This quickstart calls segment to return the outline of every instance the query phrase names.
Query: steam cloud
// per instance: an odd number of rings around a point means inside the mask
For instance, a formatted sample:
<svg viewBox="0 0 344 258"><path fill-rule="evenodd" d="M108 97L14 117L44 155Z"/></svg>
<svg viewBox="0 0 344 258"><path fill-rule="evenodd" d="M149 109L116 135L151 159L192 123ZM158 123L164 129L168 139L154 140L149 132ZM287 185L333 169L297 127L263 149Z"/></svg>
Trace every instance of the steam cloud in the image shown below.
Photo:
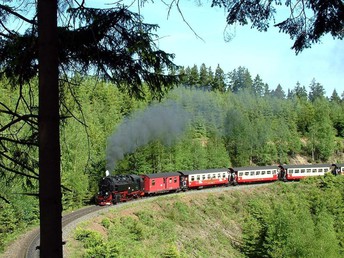
<svg viewBox="0 0 344 258"><path fill-rule="evenodd" d="M123 159L125 154L134 152L137 148L145 145L154 140L161 140L164 144L169 145L180 135L184 132L190 120L190 114L183 109L180 105L172 101L166 101L168 102L153 105L142 111L140 111L129 117L125 118L122 124L120 124L116 131L108 138L106 154L107 164L107 170L111 171L116 167L116 163L120 160Z"/></svg>

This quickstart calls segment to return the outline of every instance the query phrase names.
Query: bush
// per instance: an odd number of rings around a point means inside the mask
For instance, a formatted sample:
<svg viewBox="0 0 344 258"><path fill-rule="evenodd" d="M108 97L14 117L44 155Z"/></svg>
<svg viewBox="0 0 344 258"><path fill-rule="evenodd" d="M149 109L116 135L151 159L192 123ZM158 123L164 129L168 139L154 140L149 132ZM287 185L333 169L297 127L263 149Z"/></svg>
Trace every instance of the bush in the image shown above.
<svg viewBox="0 0 344 258"><path fill-rule="evenodd" d="M77 227L75 234L75 238L83 243L84 247L87 248L91 248L95 247L100 246L103 244L103 239L99 232L94 231L86 229L78 228Z"/></svg>

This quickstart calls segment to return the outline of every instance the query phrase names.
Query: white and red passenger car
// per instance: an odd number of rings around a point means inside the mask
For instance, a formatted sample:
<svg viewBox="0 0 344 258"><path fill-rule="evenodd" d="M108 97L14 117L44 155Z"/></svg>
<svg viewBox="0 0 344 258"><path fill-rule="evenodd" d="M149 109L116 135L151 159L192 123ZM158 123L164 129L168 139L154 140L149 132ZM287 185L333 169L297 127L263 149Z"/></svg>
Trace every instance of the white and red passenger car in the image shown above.
<svg viewBox="0 0 344 258"><path fill-rule="evenodd" d="M322 176L326 173L332 171L333 171L332 166L329 164L313 164L311 165L281 165L279 166L280 170L280 179L283 180L299 180L306 177L317 176Z"/></svg>
<svg viewBox="0 0 344 258"><path fill-rule="evenodd" d="M178 171L180 174L182 185L182 189L193 189L197 188L199 189L207 187L226 185L229 185L229 176L228 169L226 168L220 168L216 169L194 170L190 170Z"/></svg>
<svg viewBox="0 0 344 258"><path fill-rule="evenodd" d="M264 182L273 181L277 181L278 179L278 167L274 166L257 166L255 167L239 167L229 168L229 169L233 175L233 172L235 175L235 179L237 184L243 183ZM233 176L231 177L234 178Z"/></svg>

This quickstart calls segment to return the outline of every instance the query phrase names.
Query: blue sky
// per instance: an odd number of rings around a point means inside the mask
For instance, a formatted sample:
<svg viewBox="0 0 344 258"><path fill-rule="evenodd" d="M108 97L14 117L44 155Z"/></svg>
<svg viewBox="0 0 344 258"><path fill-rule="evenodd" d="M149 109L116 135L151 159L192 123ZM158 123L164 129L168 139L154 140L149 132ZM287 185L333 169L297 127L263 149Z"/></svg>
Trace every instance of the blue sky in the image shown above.
<svg viewBox="0 0 344 258"><path fill-rule="evenodd" d="M277 28L272 27L266 32L260 32L247 26L238 26L230 28L229 32L234 36L229 42L224 41L225 19L225 14L222 9L211 8L209 3L198 7L195 1L181 1L180 6L185 19L202 40L198 38L185 22L176 8L172 9L168 18L168 8L158 0L151 4L147 4L139 10L146 23L158 24L160 26L157 33L161 38L156 42L160 49L176 55L175 64L192 67L195 63L198 67L203 63L214 71L218 64L226 73L241 66L246 67L253 78L259 74L263 81L269 84L270 89L275 89L279 83L287 93L288 88L293 89L297 82L306 87L307 91L313 78L325 88L326 95L330 96L335 88L340 96L344 91L344 41L334 39L329 35L322 38L322 43L313 45L311 49L306 49L297 56L291 48L293 42L288 35L279 33ZM89 5L95 2L97 7L110 7L111 0L86 1ZM138 11L137 3L132 6L132 11Z"/></svg>

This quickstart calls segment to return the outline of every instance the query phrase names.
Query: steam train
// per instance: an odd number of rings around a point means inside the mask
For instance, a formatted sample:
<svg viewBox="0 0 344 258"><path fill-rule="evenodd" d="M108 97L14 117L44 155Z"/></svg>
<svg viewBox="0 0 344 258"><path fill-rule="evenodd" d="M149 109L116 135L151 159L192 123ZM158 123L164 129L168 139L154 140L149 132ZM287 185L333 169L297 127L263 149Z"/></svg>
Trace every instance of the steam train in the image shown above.
<svg viewBox="0 0 344 258"><path fill-rule="evenodd" d="M96 197L96 204L101 206L110 205L135 199L147 196L183 191L194 189L200 189L210 187L227 186L241 184L264 182L299 180L306 177L321 176L327 173L331 173L335 175L344 175L344 164L313 164L311 165L287 165L226 168L199 170L183 170L175 172L158 173L138 175L133 174L125 175L116 175L114 176L108 175L101 179L99 183L99 191Z"/></svg>

